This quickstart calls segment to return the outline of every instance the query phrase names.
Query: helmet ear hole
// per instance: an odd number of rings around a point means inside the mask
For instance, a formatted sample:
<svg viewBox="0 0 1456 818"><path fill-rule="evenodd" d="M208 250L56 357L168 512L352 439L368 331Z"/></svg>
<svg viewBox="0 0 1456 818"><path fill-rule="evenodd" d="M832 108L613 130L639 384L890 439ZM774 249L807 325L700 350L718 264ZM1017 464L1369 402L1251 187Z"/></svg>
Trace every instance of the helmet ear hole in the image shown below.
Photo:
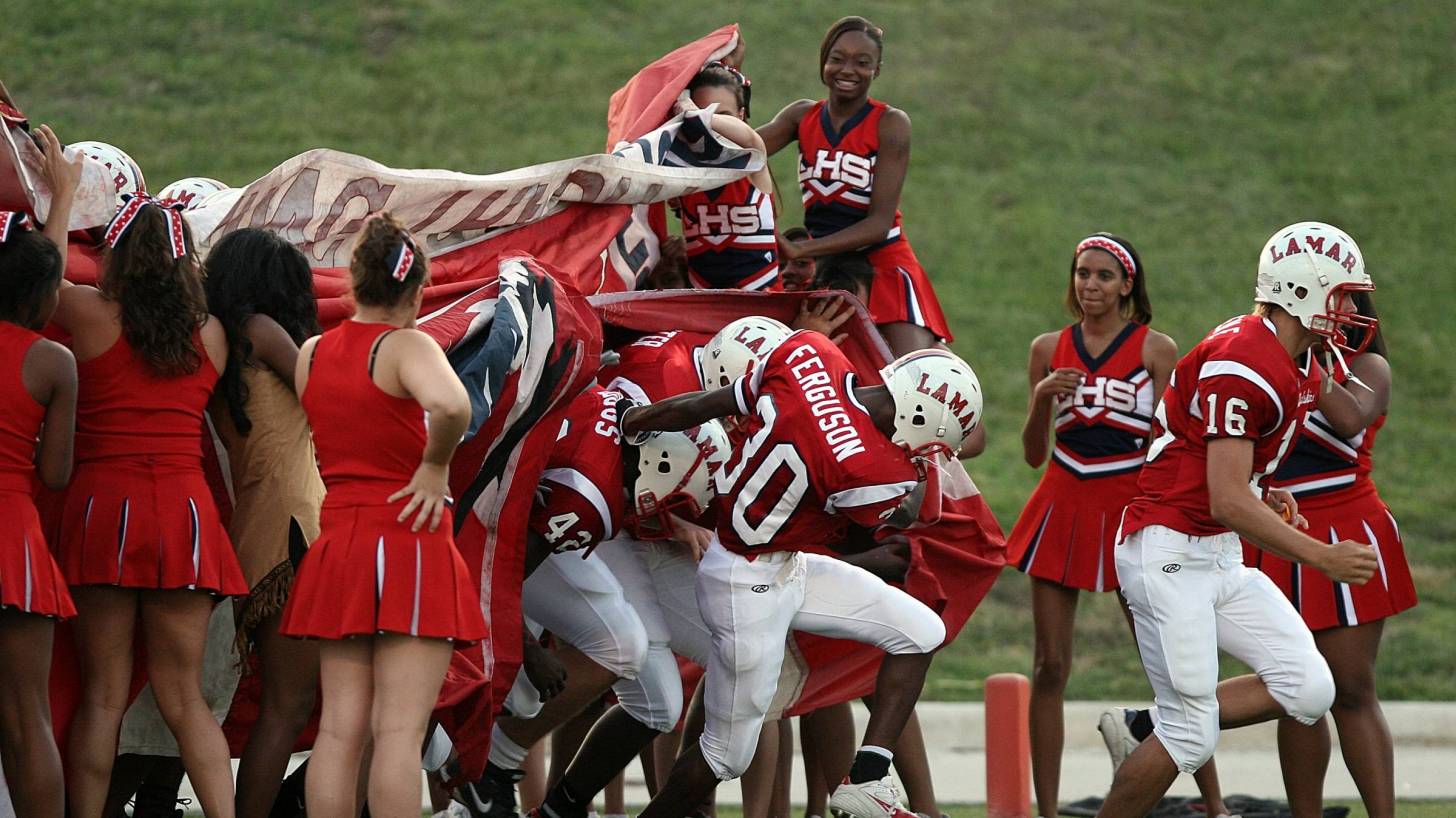
<svg viewBox="0 0 1456 818"><path fill-rule="evenodd" d="M1306 287L1300 286L1295 286L1293 289L1296 298L1302 300L1307 297L1308 291Z"/></svg>

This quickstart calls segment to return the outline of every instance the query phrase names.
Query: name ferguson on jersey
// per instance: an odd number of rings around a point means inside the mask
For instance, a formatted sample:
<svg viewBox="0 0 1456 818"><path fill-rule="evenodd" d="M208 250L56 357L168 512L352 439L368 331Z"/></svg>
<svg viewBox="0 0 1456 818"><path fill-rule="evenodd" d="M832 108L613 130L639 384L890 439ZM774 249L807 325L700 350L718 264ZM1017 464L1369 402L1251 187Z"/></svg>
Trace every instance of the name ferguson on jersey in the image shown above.
<svg viewBox="0 0 1456 818"><path fill-rule="evenodd" d="M818 426L839 463L854 455L865 452L861 439L834 387L821 359L812 345L800 344L785 357L792 373L804 395L811 412L818 420Z"/></svg>

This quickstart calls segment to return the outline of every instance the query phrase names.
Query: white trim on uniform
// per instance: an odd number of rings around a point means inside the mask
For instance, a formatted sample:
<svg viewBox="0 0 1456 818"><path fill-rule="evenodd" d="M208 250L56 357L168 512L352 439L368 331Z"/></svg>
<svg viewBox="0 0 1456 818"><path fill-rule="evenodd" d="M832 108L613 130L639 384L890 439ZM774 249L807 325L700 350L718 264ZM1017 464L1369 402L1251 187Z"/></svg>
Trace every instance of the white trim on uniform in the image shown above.
<svg viewBox="0 0 1456 818"><path fill-rule="evenodd" d="M607 385L606 389L622 392L635 402L645 405L652 402L640 385L623 376L618 375Z"/></svg>
<svg viewBox="0 0 1456 818"><path fill-rule="evenodd" d="M1324 489L1353 484L1357 479L1355 474L1351 473L1330 477L1318 478L1300 482L1286 484L1284 488L1296 495Z"/></svg>
<svg viewBox="0 0 1456 818"><path fill-rule="evenodd" d="M1065 466L1075 472L1082 474L1095 474L1128 469L1136 467L1144 462L1146 455L1141 452L1127 458L1093 464L1087 464L1074 459L1070 453L1065 452L1060 445L1055 445L1053 451L1053 457Z"/></svg>
<svg viewBox="0 0 1456 818"><path fill-rule="evenodd" d="M603 524L603 530L609 536L616 531L608 503L598 487L578 470L567 467L544 470L541 477L542 482L553 482L575 491L589 501L597 511Z"/></svg>
<svg viewBox="0 0 1456 818"><path fill-rule="evenodd" d="M902 481L895 483L856 487L833 493L826 498L825 511L831 513L840 508L852 508L870 505L903 496L913 490L918 483L914 481Z"/></svg>
<svg viewBox="0 0 1456 818"><path fill-rule="evenodd" d="M1358 460L1358 452L1345 440L1332 433L1319 424L1306 421L1304 425L1305 430L1322 441L1331 446L1352 461Z"/></svg>
<svg viewBox="0 0 1456 818"><path fill-rule="evenodd" d="M1257 386L1267 394L1279 412L1278 420L1271 428L1279 428L1283 424L1284 409L1279 395L1263 376L1243 363L1227 360L1211 360L1203 362L1198 377L1199 381L1216 376L1227 375L1242 378Z"/></svg>

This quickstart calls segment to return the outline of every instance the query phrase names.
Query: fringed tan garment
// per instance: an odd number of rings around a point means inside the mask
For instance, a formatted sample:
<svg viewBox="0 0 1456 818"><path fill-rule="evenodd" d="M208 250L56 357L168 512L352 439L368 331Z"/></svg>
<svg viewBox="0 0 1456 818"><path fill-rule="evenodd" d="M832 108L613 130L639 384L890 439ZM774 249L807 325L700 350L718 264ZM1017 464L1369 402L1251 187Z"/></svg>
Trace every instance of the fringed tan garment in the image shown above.
<svg viewBox="0 0 1456 818"><path fill-rule="evenodd" d="M318 472L308 423L293 391L271 370L247 366L242 374L249 391L246 409L253 426L246 438L237 433L225 408L213 413L228 454L235 501L229 532L251 594L240 602L236 615L239 654L245 660L252 646L252 634L264 619L282 610L293 582L293 566L289 560L290 532L295 523L305 542L312 543L319 534L319 511L325 490Z"/></svg>

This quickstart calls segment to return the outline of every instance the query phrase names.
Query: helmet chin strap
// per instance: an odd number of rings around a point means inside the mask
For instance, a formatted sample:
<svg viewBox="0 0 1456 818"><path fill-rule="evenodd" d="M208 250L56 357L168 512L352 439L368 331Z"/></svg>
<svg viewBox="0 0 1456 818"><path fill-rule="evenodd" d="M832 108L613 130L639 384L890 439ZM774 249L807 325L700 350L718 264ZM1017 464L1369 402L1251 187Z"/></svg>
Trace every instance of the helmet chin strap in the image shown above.
<svg viewBox="0 0 1456 818"><path fill-rule="evenodd" d="M1348 382L1356 384L1372 394L1374 390L1366 384L1353 373L1346 362L1338 344L1328 339L1324 344L1325 358L1325 365L1322 376L1322 391L1327 394L1332 390L1333 384L1332 372L1336 364Z"/></svg>

